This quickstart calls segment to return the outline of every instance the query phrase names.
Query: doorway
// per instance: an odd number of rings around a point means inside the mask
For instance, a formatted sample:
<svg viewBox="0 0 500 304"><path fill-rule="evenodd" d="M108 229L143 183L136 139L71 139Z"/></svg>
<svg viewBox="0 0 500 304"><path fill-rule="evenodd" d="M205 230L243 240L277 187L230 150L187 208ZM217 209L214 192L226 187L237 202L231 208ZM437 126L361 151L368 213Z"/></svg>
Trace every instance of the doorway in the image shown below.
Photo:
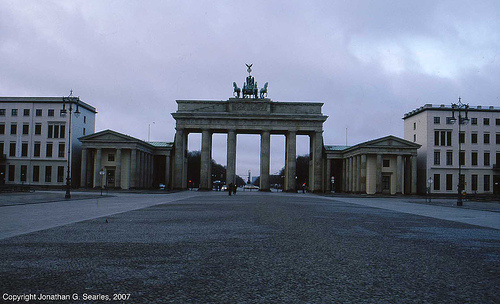
<svg viewBox="0 0 500 304"><path fill-rule="evenodd" d="M107 169L106 172L106 188L114 188L115 186L115 169Z"/></svg>

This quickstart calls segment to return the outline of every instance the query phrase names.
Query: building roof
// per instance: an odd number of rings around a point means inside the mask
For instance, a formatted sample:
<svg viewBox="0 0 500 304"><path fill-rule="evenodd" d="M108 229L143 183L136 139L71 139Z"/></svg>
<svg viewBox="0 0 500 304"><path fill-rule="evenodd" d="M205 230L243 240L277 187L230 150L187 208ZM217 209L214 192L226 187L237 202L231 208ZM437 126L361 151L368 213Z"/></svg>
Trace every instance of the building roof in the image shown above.
<svg viewBox="0 0 500 304"><path fill-rule="evenodd" d="M156 147L161 148L168 147L172 147L173 145L173 143L171 142L167 142L153 141L149 141L148 143Z"/></svg>
<svg viewBox="0 0 500 304"><path fill-rule="evenodd" d="M0 103L54 103L63 103L63 97L0 97ZM94 113L97 113L96 108L86 103L80 99L78 105ZM75 102L72 103L75 104Z"/></svg>
<svg viewBox="0 0 500 304"><path fill-rule="evenodd" d="M325 145L325 150L330 151L342 151L350 147L351 146L337 145Z"/></svg>
<svg viewBox="0 0 500 304"><path fill-rule="evenodd" d="M404 119L406 119L410 117L420 113L428 110L439 111L451 111L452 109L451 104L449 105L442 104L438 105L428 104L426 104L416 109L404 114L403 120ZM490 106L470 106L468 110L468 111L473 112L500 112L500 107Z"/></svg>

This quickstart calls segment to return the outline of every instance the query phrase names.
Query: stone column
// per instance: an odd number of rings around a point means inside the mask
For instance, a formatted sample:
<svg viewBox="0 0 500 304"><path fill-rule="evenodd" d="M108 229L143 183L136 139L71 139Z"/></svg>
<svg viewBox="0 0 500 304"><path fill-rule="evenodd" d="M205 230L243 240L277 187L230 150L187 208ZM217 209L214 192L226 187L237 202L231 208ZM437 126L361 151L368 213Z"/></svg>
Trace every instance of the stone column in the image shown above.
<svg viewBox="0 0 500 304"><path fill-rule="evenodd" d="M88 152L86 148L84 148L82 149L81 162L81 178L80 185L82 188L86 188L87 186L87 154ZM0 152L4 152L2 151L0 151Z"/></svg>
<svg viewBox="0 0 500 304"><path fill-rule="evenodd" d="M402 193L402 189L403 171L402 157L401 155L397 155L397 160L396 179L396 192L397 194L401 194Z"/></svg>
<svg viewBox="0 0 500 304"><path fill-rule="evenodd" d="M315 132L310 135L310 152L312 156L311 159L310 170L309 187L310 191L317 192L322 192L322 170L321 166L322 160L322 150L323 146L322 137L322 132Z"/></svg>
<svg viewBox="0 0 500 304"><path fill-rule="evenodd" d="M122 149L118 148L117 150L116 148L115 162L116 162L115 181L115 188L122 188L121 185L121 168L122 162L121 155Z"/></svg>
<svg viewBox="0 0 500 304"><path fill-rule="evenodd" d="M235 130L230 130L228 131L227 140L227 162L226 181L226 185L229 185L231 183L235 184L236 180L235 178L236 158L236 151L237 135Z"/></svg>
<svg viewBox="0 0 500 304"><path fill-rule="evenodd" d="M139 179L138 180L138 186L139 188L143 188L144 184L144 154L142 151L138 150L138 164L137 166Z"/></svg>
<svg viewBox="0 0 500 304"><path fill-rule="evenodd" d="M151 154L145 152L145 175L146 173L145 182L145 188L150 188L151 186Z"/></svg>
<svg viewBox="0 0 500 304"><path fill-rule="evenodd" d="M362 154L360 157L360 192L363 193L367 193L367 156L366 154Z"/></svg>
<svg viewBox="0 0 500 304"><path fill-rule="evenodd" d="M417 192L417 156L413 155L412 157L411 155L411 194L416 194Z"/></svg>
<svg viewBox="0 0 500 304"><path fill-rule="evenodd" d="M185 189L183 185L184 185L185 180L184 176L187 171L184 167L185 161L186 147L187 143L185 141L185 130L178 128L175 135L174 150L173 178L173 182L172 189Z"/></svg>
<svg viewBox="0 0 500 304"><path fill-rule="evenodd" d="M357 186L358 182L358 167L357 156L353 156L352 160L353 162L353 191L355 194L358 190Z"/></svg>
<svg viewBox="0 0 500 304"><path fill-rule="evenodd" d="M285 191L290 192L296 192L296 135L296 131L289 131L286 135L286 158L285 156L286 162L285 183L284 188L285 186Z"/></svg>
<svg viewBox="0 0 500 304"><path fill-rule="evenodd" d="M132 147L130 155L131 154L130 159L131 157L130 164L130 179L129 183L130 183L129 187L132 188L136 188L138 187L137 182L138 175L137 168L137 151L134 147L133 149Z"/></svg>
<svg viewBox="0 0 500 304"><path fill-rule="evenodd" d="M270 167L270 131L264 131L261 133L261 137L260 170L260 187L259 191L270 191L269 173Z"/></svg>
<svg viewBox="0 0 500 304"><path fill-rule="evenodd" d="M377 154L376 165L376 193L382 193L382 164L383 166L382 154Z"/></svg>
<svg viewBox="0 0 500 304"><path fill-rule="evenodd" d="M331 167L332 161L331 159L327 159L326 162L326 182L326 191L332 191L331 174ZM337 182L339 181L334 181Z"/></svg>
<svg viewBox="0 0 500 304"><path fill-rule="evenodd" d="M199 190L204 190L206 191L211 190L211 147L212 135L209 130L203 130L202 133L201 161L200 172L200 186Z"/></svg>
<svg viewBox="0 0 500 304"><path fill-rule="evenodd" d="M347 168L346 159L342 159L342 183L341 190L342 192L346 192L346 190Z"/></svg>
<svg viewBox="0 0 500 304"><path fill-rule="evenodd" d="M166 189L170 189L170 166L171 168L170 159L170 155L166 155L168 156L165 156L165 179L164 181Z"/></svg>
<svg viewBox="0 0 500 304"><path fill-rule="evenodd" d="M101 177L99 173L99 172L101 169L102 150L103 149L99 148L95 150L97 151L96 152L94 166L94 187L100 187L101 185Z"/></svg>

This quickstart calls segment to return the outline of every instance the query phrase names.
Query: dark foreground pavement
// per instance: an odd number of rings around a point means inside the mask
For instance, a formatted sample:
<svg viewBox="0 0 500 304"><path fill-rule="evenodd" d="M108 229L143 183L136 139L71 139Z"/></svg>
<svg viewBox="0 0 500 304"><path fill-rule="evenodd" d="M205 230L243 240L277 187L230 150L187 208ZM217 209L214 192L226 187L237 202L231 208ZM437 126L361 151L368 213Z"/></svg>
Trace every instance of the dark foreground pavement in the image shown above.
<svg viewBox="0 0 500 304"><path fill-rule="evenodd" d="M37 294L78 296L82 303L84 295L108 295L113 301L113 294L131 294L126 303L404 303L500 303L500 239L499 230L437 219L303 195L240 193L230 197L220 193L201 193L197 197L108 216L108 224L103 217L0 240L0 291L2 295ZM93 303L108 302L97 300Z"/></svg>

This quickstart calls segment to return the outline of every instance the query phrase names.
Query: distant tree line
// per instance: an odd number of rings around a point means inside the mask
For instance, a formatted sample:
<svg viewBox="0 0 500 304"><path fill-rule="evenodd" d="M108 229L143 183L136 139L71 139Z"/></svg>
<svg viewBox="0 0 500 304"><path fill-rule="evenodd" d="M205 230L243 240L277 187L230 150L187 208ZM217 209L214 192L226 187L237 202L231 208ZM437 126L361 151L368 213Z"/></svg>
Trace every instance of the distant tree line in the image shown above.
<svg viewBox="0 0 500 304"><path fill-rule="evenodd" d="M187 176L191 186L198 187L200 183L201 155L201 151L190 151L188 154ZM303 184L308 184L309 174L309 156L307 155L297 156L296 163L297 186L299 187ZM226 179L226 167L219 164L212 159L211 164L212 182L219 181L225 183ZM270 185L282 185L285 174L285 166L279 172L279 174L270 175ZM244 180L238 175L236 177L236 182L238 186L242 186L246 184ZM258 186L260 182L260 178L257 178L253 184Z"/></svg>
<svg viewBox="0 0 500 304"><path fill-rule="evenodd" d="M309 174L309 155L303 155L296 158L296 175L297 179L296 180L298 188L304 183L308 186ZM279 171L278 175L270 175L270 185L282 185L284 181L285 171L285 166ZM260 184L260 177L252 183L257 186Z"/></svg>
<svg viewBox="0 0 500 304"><path fill-rule="evenodd" d="M201 151L192 151L188 152L188 156L187 175L190 185L194 187L198 187L200 183L201 156ZM212 183L216 181L220 181L225 183L226 179L226 168L218 163L211 159L211 163ZM236 182L238 186L242 186L246 184L241 177L237 175L236 178Z"/></svg>

